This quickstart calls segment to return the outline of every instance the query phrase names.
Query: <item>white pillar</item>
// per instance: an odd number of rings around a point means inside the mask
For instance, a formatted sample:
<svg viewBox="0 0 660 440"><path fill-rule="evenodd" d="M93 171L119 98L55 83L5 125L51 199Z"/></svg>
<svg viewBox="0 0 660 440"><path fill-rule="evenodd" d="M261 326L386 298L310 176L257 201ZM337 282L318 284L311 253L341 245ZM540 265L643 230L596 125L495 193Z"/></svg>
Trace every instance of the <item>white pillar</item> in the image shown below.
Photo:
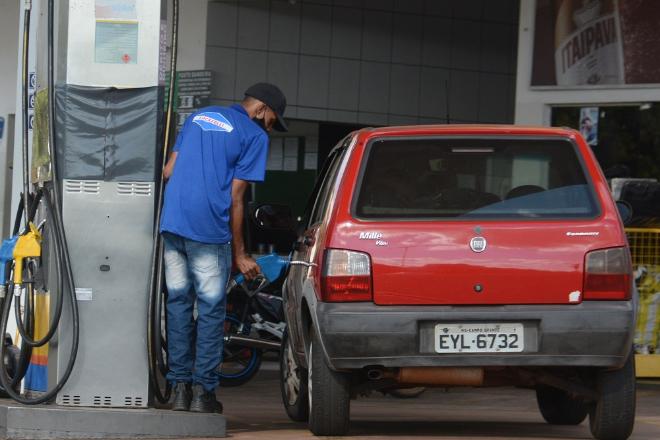
<svg viewBox="0 0 660 440"><path fill-rule="evenodd" d="M208 0L179 0L180 10L180 15L178 39L178 49L177 70L200 70L205 68L205 61L207 34L207 18ZM168 17L171 17L172 0L168 0ZM168 46L169 44L169 33L172 27L168 26Z"/></svg>

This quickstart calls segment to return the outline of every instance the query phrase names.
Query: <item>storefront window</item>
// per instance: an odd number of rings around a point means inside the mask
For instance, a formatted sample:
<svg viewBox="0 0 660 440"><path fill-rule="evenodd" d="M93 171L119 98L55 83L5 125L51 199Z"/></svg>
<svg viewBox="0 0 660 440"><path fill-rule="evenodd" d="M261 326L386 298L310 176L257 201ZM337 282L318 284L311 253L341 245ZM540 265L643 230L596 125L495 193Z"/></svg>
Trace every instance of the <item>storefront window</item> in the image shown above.
<svg viewBox="0 0 660 440"><path fill-rule="evenodd" d="M617 106L608 106L554 107L552 111L552 125L569 127L590 132L590 144L601 166L608 177L660 178L660 103L645 103L639 105Z"/></svg>

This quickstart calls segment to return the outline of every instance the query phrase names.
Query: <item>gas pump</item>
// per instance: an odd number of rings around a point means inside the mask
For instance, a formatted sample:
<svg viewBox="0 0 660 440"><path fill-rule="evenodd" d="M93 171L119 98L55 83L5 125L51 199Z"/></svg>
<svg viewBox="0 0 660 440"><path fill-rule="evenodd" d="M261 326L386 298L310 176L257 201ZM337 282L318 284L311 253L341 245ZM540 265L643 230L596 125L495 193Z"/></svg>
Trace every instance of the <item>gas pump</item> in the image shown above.
<svg viewBox="0 0 660 440"><path fill-rule="evenodd" d="M163 115L164 56L166 32L165 7L160 0L62 0L24 0L23 78L26 82L31 9L48 7L48 85L50 170L53 178L36 186L29 182L27 111L23 111L23 229L3 242L0 251L0 288L6 293L2 302L2 332L7 327L12 299L21 340L21 360L13 376L0 372L2 384L14 400L26 404L56 403L58 410L48 417L61 419L56 426L66 426L63 431L114 437L224 436L225 424L223 416L166 412L147 409L154 399L166 404L170 387L160 390L167 367L163 352L161 321L163 301L162 245L158 231L163 189L162 166L168 151L176 57L178 0L174 0L172 50L167 112ZM29 398L20 390L20 370L33 347L42 347L48 344L48 391L37 398ZM34 272L41 269L51 297L50 324L45 336L34 336ZM7 407L7 430L13 412L27 411L26 407ZM83 410L87 418L71 417L67 411ZM43 237L34 220L45 216ZM101 419L106 427L101 433L93 431ZM37 429L41 418L35 418L31 429ZM0 348L3 357L8 349Z"/></svg>
<svg viewBox="0 0 660 440"><path fill-rule="evenodd" d="M44 337L34 341L34 285L31 270L29 276L24 277L23 267L41 256L41 234L32 222L36 214L36 209L43 197L44 193L54 240L53 249L59 251L56 257L58 269L62 269L62 262L66 269L67 275L71 275L70 264L66 250L66 242L61 234L61 217L50 202L51 189L42 185L33 195L29 175L29 141L28 137L30 116L28 110L28 90L30 82L28 71L30 39L30 25L33 5L31 1L26 1L23 8L23 31L21 65L22 131L22 192L12 238L4 244L7 252L14 238L12 254L13 258L13 276L7 279L6 293L2 298L2 317L0 327L5 334L13 301L17 326L22 338L19 367L10 377L3 361L0 365L2 371L0 378L4 391L15 400L24 404L37 404L49 401L58 393L67 381L76 358L78 338L77 328L78 321L76 300L72 300L71 305L74 324L73 342L67 367L61 374L61 379L47 392L36 398L30 398L24 395L16 388L25 375L32 353L32 348L43 346L52 339L59 323L62 302L62 289L58 289L55 319ZM0 347L0 357L5 359L8 347L3 343ZM49 35L52 30L52 14L49 15ZM48 50L49 60L52 60L52 51ZM21 233L20 222L23 216L23 229ZM68 284L73 286L71 276ZM53 78L49 69L49 80ZM6 267L9 262L5 254ZM51 194L58 195L56 190ZM53 7L51 1L49 11ZM21 307L21 298L24 303Z"/></svg>

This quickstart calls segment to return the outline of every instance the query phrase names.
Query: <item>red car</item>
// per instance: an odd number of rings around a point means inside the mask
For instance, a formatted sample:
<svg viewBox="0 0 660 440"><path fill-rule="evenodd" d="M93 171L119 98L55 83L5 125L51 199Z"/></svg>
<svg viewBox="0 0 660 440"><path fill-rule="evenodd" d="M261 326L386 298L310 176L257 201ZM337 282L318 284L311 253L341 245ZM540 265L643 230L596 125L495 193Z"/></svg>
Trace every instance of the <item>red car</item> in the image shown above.
<svg viewBox="0 0 660 440"><path fill-rule="evenodd" d="M293 420L307 420L313 434L340 435L348 433L350 400L363 391L423 386L518 386L536 389L540 412L549 424L579 424L589 415L592 434L598 439L626 439L632 431L635 412L634 358L631 354L635 314L635 293L630 257L621 217L595 156L578 132L569 129L451 125L363 129L348 136L333 150L321 172L302 223L283 291L288 328L282 355L282 393L287 412Z"/></svg>

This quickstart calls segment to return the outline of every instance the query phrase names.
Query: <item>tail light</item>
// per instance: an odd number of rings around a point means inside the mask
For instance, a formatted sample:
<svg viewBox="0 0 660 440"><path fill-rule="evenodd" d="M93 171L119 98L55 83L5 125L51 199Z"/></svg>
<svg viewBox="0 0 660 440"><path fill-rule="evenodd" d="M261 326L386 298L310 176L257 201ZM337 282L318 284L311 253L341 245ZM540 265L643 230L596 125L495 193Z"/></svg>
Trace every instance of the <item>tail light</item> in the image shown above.
<svg viewBox="0 0 660 440"><path fill-rule="evenodd" d="M355 302L372 301L372 283L370 258L368 254L360 252L345 250L330 249L326 251L321 279L321 293L322 301L331 302Z"/></svg>
<svg viewBox="0 0 660 440"><path fill-rule="evenodd" d="M628 248L622 247L594 251L587 253L586 258L584 286L584 300L626 300L631 298L631 281L632 271L631 260Z"/></svg>

